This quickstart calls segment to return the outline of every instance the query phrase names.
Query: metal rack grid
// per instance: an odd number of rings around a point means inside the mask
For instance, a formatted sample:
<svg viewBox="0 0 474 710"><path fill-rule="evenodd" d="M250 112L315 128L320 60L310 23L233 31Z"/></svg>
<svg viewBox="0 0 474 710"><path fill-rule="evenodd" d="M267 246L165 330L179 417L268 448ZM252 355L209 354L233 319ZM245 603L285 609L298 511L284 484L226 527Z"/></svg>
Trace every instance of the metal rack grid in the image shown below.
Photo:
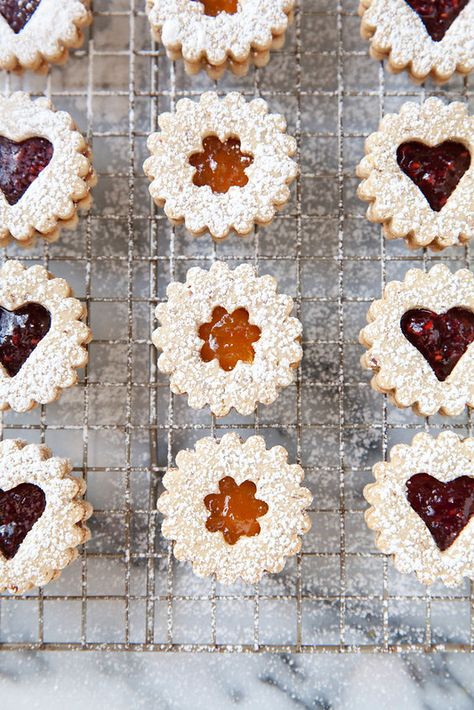
<svg viewBox="0 0 474 710"><path fill-rule="evenodd" d="M93 208L74 233L64 232L57 243L24 250L8 247L7 256L44 264L57 275L65 276L87 304L95 338L90 347L90 363L79 386L65 392L58 402L21 416L10 412L3 416L3 435L48 443L56 454L71 457L78 475L86 476L95 514L91 522L93 537L79 560L46 588L18 597L0 597L0 649L54 649L260 651L402 651L471 650L474 632L471 585L453 591L437 584L427 591L412 578L398 574L386 557L378 553L364 524L362 488L370 479L370 468L394 443L410 440L416 431L453 427L463 433L472 431L469 417L422 420L408 412L395 410L371 390L357 362L361 351L355 340L371 299L378 297L386 280L403 276L407 268L441 260L458 267L469 264L469 249L447 250L439 256L409 252L402 243L384 241L378 228L365 221L364 208L355 197L354 168L363 152L363 138L376 127L384 112L432 93L473 103L468 80L456 79L444 88L413 86L404 75L393 77L367 56L367 47L359 38L355 0L301 0L284 50L273 54L269 66L240 79L227 76L216 85L204 76L186 78L181 65L168 62L161 47L151 44L142 0L94 0L94 23L83 49L46 77L1 77L5 91L22 88L51 97L56 106L70 111L91 142L100 179ZM178 451L209 433L217 436L229 428L247 436L259 431L269 444L283 444L306 467L307 483L315 495L312 530L305 538L302 554L289 561L284 571L253 586L238 584L228 587L194 577L189 565L177 563L161 535L156 503L161 476ZM236 264L248 260L279 279L281 290L293 294L304 329L305 358L295 385L286 389L275 404L245 418L233 414L218 422L207 413L189 410L185 399L169 395L168 380L156 371L156 354L149 341L156 307L170 279L183 279L188 267L208 264L216 257ZM232 237L219 246L169 226L162 213L151 204L142 172L146 136L156 128L156 116L182 96L196 96L215 85L221 93L236 88L250 97L260 95L289 119L289 131L297 137L301 174L290 204L270 227L242 240Z"/></svg>

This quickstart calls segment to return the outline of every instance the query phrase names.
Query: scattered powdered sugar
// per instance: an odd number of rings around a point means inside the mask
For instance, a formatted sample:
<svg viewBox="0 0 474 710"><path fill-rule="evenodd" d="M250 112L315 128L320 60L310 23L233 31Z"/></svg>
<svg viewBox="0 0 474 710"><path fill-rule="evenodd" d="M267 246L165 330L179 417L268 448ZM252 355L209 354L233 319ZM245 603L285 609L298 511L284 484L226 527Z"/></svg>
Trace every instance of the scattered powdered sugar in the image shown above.
<svg viewBox="0 0 474 710"><path fill-rule="evenodd" d="M17 92L9 96L0 96L0 135L17 142L33 137L44 137L52 143L54 152L50 162L32 183L19 201L15 205L10 205L0 190L0 241L3 245L11 238L27 243L36 231L46 237L59 226L73 218L80 203L88 199L90 189L95 183L95 176L89 158L89 149L82 135L76 130L71 116L65 112L55 110L47 99L42 97L33 101L27 93Z"/></svg>
<svg viewBox="0 0 474 710"><path fill-rule="evenodd" d="M42 586L58 575L77 555L76 547L90 538L90 532L83 522L93 513L90 504L81 500L85 490L85 483L69 475L72 467L68 459L52 458L48 448L18 440L5 440L0 443L0 490L7 491L23 483L31 483L40 487L45 492L46 506L43 513L28 533L15 556L7 561L0 552L0 591L7 590L13 593L22 593L35 586Z"/></svg>
<svg viewBox="0 0 474 710"><path fill-rule="evenodd" d="M462 583L463 577L474 578L474 518L469 522L449 548L441 553L424 522L411 507L407 500L406 481L416 473L427 473L444 483L465 475L474 477L474 438L460 440L454 432L443 432L436 439L424 433L415 436L411 445L397 445L390 451L390 461L376 464L373 470L377 483L366 486L364 496L372 506L366 513L366 521L369 527L377 532L376 543L382 552L394 555L394 564L399 571L406 573L415 572L422 583L431 584L439 578L446 586L456 586Z"/></svg>
<svg viewBox="0 0 474 710"><path fill-rule="evenodd" d="M413 77L418 81L426 79L431 74L437 81L447 81L456 70L465 75L474 69L474 39L472 29L474 22L474 2L469 2L449 28L441 41L437 42L432 39L418 14L403 0L361 0L359 11L362 16L362 33L371 43L372 53L379 58L387 57L391 68L396 71L408 68Z"/></svg>
<svg viewBox="0 0 474 710"><path fill-rule="evenodd" d="M258 277L253 266L246 264L231 270L225 262L215 262L208 271L197 268L189 269L185 283L171 283L167 289L168 301L157 306L156 316L163 325L154 331L152 338L156 347L163 350L157 364L161 371L170 374L170 386L174 393L188 393L189 405L194 408L201 408L208 404L215 416L225 416L233 406L240 414L247 415L253 412L258 402L270 404L277 398L279 388L291 384L294 380L296 368L302 357L302 349L299 341L302 331L300 320L290 316L293 306L293 298L277 293L277 281L269 275ZM260 339L253 344L255 356L252 364L239 361L232 371L223 370L216 359L206 363L199 357L203 342L198 335L199 326L209 321L216 306L223 306L229 313L241 307L248 311L250 323L259 327L261 331Z"/></svg>
<svg viewBox="0 0 474 710"><path fill-rule="evenodd" d="M284 34L288 24L288 16L294 7L294 0L240 0L237 12L233 14L222 12L215 16L206 16L202 3L189 0L148 0L147 7L150 21L154 35L162 40L166 48L174 52L181 51L184 59L195 64L203 59L214 65L223 64L229 57L238 62L244 62L252 50L263 51L270 48L274 36Z"/></svg>
<svg viewBox="0 0 474 710"><path fill-rule="evenodd" d="M296 140L285 132L287 123L281 115L269 114L266 102L259 98L248 103L240 93L232 92L221 98L214 92L207 92L201 95L199 102L183 99L177 103L176 112L161 114L159 118L160 133L153 133L148 140L148 148L153 155L144 162L145 173L151 180L150 193L157 204L164 207L165 214L174 222L184 221L186 228L196 235L208 230L215 239L224 239L232 229L239 234L248 234L255 223L266 224L272 220L277 207L286 203L290 195L288 184L294 180L298 171L296 163L290 158L296 152ZM245 170L249 182L243 187L232 186L226 193L216 194L207 186L199 187L193 184L194 169L189 163L189 156L202 150L202 140L209 135L216 135L223 143L230 137L238 137L241 142L241 152L253 154L253 163Z"/></svg>
<svg viewBox="0 0 474 710"><path fill-rule="evenodd" d="M80 320L85 314L85 307L77 299L70 297L71 289L63 279L54 278L42 267L38 265L26 269L19 261L7 261L0 270L0 305L9 310L14 310L29 302L42 304L51 313L51 325L49 330L30 355L19 371L14 377L10 377L0 363L0 409L11 408L19 412L25 411L39 403L43 404L51 402L59 396L61 389L74 385L77 380L76 368L85 366L87 359L87 352L83 346L91 340L91 330Z"/></svg>
<svg viewBox="0 0 474 710"><path fill-rule="evenodd" d="M299 486L305 475L300 465L289 465L287 461L288 453L282 446L267 450L263 437L253 436L242 443L236 434L230 433L220 439L204 438L197 442L193 451L180 451L176 458L177 468L168 470L163 479L166 490L158 500L158 509L166 516L161 529L164 536L175 541L174 553L177 560L187 560L193 562L193 571L200 576L215 575L218 581L229 584L241 577L246 583L256 583L265 571L280 573L287 557L296 554L301 548L301 535L310 530L311 522L305 510L311 503L312 497L308 489ZM208 494L218 492L218 482L226 476L232 476L238 485L247 480L253 481L257 488L256 497L268 503L268 512L258 519L261 529L258 535L251 537L241 537L235 545L227 545L222 534L209 532L204 525L209 514L203 500Z"/></svg>
<svg viewBox="0 0 474 710"><path fill-rule="evenodd" d="M16 35L5 18L0 13L0 69L10 70L19 68L42 69L44 64L48 62L63 61L68 48L79 47L83 39L81 28L91 23L92 16L89 10L89 0L41 0L38 7L22 30Z"/></svg>
<svg viewBox="0 0 474 710"><path fill-rule="evenodd" d="M358 197L371 203L366 214L369 220L385 224L388 238L405 237L410 247L429 247L438 250L467 241L474 236L474 118L468 114L466 106L458 101L447 105L437 98L431 97L421 105L410 102L404 104L398 114L388 114L382 119L379 131L370 135L366 142L366 155L357 167L357 176L363 179L358 189ZM400 168L397 162L397 149L403 142L417 140L430 146L436 146L451 139L462 143L469 149L472 158L470 167L465 173L444 207L438 212L433 210L419 188Z"/></svg>
<svg viewBox="0 0 474 710"><path fill-rule="evenodd" d="M368 314L369 325L362 330L359 337L360 341L369 350L362 358L362 366L375 372L372 382L374 389L388 393L395 404L400 407L412 406L418 414L428 416L439 412L449 415L459 415L467 406L474 407L474 345L470 346L445 381L439 381L425 358L405 337L400 326L400 320L404 313L414 308L425 308L438 313L444 313L454 307L463 307L474 312L474 274L466 268L453 273L444 265L438 263L426 273L415 268L408 271L403 282L390 282L385 288L383 298L373 303Z"/></svg>

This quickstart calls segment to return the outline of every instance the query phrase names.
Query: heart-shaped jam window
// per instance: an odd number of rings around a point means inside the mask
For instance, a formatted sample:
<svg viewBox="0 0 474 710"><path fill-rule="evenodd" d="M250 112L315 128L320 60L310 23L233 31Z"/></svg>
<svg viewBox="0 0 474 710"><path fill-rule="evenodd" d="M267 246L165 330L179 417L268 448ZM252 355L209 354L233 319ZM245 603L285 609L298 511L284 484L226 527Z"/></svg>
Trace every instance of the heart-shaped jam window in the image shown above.
<svg viewBox="0 0 474 710"><path fill-rule="evenodd" d="M407 4L415 11L422 21L428 33L435 42L441 41L450 27L464 8L466 7L470 0L406 0Z"/></svg>
<svg viewBox="0 0 474 710"><path fill-rule="evenodd" d="M464 144L454 141L446 141L436 146L432 147L418 141L410 141L400 145L397 150L397 161L400 168L414 183L420 190L434 211L439 212L447 202L471 164L471 154Z"/></svg>
<svg viewBox="0 0 474 710"><path fill-rule="evenodd" d="M23 483L7 491L0 490L0 552L8 561L15 556L26 537L45 510L46 502L44 491L36 485L31 483Z"/></svg>
<svg viewBox="0 0 474 710"><path fill-rule="evenodd" d="M19 371L38 344L45 336L50 329L51 321L51 314L45 307L40 304L32 302L25 305L12 312L0 306L0 361L10 377L14 377Z"/></svg>
<svg viewBox="0 0 474 710"><path fill-rule="evenodd" d="M42 0L0 0L0 13L5 19L15 34L17 34L23 29L37 9L41 1Z"/></svg>
<svg viewBox="0 0 474 710"><path fill-rule="evenodd" d="M51 161L53 154L53 146L47 139L39 137L33 137L17 143L0 135L0 190L10 205L15 205L21 198L33 182Z"/></svg>
<svg viewBox="0 0 474 710"><path fill-rule="evenodd" d="M442 314L438 314L428 309L413 309L406 312L401 319L400 326L403 334L407 339L423 356L427 360L438 380L443 382L449 376L474 339L474 313L461 307L455 307Z"/></svg>
<svg viewBox="0 0 474 710"><path fill-rule="evenodd" d="M413 510L419 515L429 530L438 548L443 551L449 548L469 522L474 512L474 479L469 476L464 475L446 483L444 483L427 473L419 473L412 476L406 483L408 501Z"/></svg>

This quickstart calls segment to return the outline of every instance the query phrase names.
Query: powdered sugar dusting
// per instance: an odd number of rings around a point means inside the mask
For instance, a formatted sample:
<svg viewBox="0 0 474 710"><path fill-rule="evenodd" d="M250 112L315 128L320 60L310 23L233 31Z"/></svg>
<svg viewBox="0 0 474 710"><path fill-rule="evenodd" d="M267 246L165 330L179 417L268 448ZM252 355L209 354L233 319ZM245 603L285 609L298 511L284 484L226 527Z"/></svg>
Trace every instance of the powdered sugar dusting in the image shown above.
<svg viewBox="0 0 474 710"><path fill-rule="evenodd" d="M232 271L225 262L215 262L209 271L195 268L188 270L185 284L173 283L167 288L168 302L157 306L156 315L163 325L154 331L152 338L155 346L163 350L157 364L161 371L170 374L170 386L174 393L188 393L190 407L203 408L208 402L215 416L225 416L233 406L241 414L247 415L253 412L258 402L269 404L277 398L279 388L293 383L295 370L302 357L302 349L299 343L302 327L299 320L290 316L293 306L291 297L276 293L277 283L271 276L257 277L254 267L244 264ZM259 327L261 331L260 339L253 344L255 355L253 363L238 362L232 371L223 370L216 359L206 363L199 357L203 342L198 335L199 326L209 321L215 306L223 306L229 313L241 307L248 311L250 323Z"/></svg>
<svg viewBox="0 0 474 710"><path fill-rule="evenodd" d="M463 269L453 273L444 265L438 263L427 273L417 269L408 270L403 282L394 281L386 285L383 298L373 303L368 314L369 325L362 330L359 337L361 343L369 349L362 359L362 365L376 373L372 381L375 389L389 394L393 402L400 407L412 406L417 413L426 416L440 412L450 415L460 414L466 406L474 407L474 345L470 346L445 381L439 381L425 358L404 336L400 326L401 316L412 308L426 308L437 313L443 313L458 305L474 312L474 275L471 271Z"/></svg>
<svg viewBox="0 0 474 710"><path fill-rule="evenodd" d="M174 222L184 221L186 228L196 235L208 230L215 239L223 239L233 229L239 234L248 234L255 223L266 224L273 219L277 206L282 206L290 197L289 185L297 175L297 165L291 158L296 149L295 139L285 133L286 123L282 116L268 113L268 106L261 98L248 102L241 94L233 92L221 99L216 92L205 92L197 103L186 99L178 101L175 114L165 113L158 118L161 132L152 134L148 140L148 148L153 155L144 162L145 173L151 179L150 192L156 203L163 207L166 214ZM240 139L242 152L253 154L254 161L246 170L249 181L244 187L233 186L224 194L214 194L209 186L199 187L193 184L194 169L189 163L189 156L202 150L202 139L209 135L217 135L222 142L233 136Z"/></svg>
<svg viewBox="0 0 474 710"><path fill-rule="evenodd" d="M201 3L188 0L147 0L147 8L153 33L171 52L181 52L183 57L187 62L196 63L204 59L212 65L222 65L229 57L238 62L244 62L252 50L260 52L267 50L271 47L273 37L284 33L288 24L288 16L294 5L294 0L240 0L237 13L233 14L223 12L214 17L207 16Z"/></svg>
<svg viewBox="0 0 474 710"><path fill-rule="evenodd" d="M162 528L163 536L175 540L174 552L176 559L192 561L194 573L202 576L215 575L218 581L228 584L234 582L240 577L247 583L256 583L265 571L278 572L283 568L286 558L297 553L301 547L301 535L310 530L310 521L305 509L311 504L312 496L307 489L299 486L305 474L300 466L287 464L288 453L282 446L266 450L264 438L257 436L251 437L242 443L236 434L227 434L220 440L205 438L198 441L194 451L181 451L176 458L178 468L169 470L165 475L163 481L167 491L159 497L158 508L165 516ZM204 525L209 513L204 504L204 496L218 491L218 483L224 476L232 476L238 485L249 479L257 485L256 497L268 503L268 513L259 519L261 532L253 537L241 537L235 545L227 545L221 533L210 533Z"/></svg>
<svg viewBox="0 0 474 710"><path fill-rule="evenodd" d="M4 17L0 13L0 69L11 70L21 68L25 68L37 70L42 69L45 63L61 61L66 57L68 48L81 46L83 39L81 28L91 23L92 16L89 10L89 0L41 0L39 6L23 29L16 35Z"/></svg>
<svg viewBox="0 0 474 710"><path fill-rule="evenodd" d="M42 97L34 101L26 93L17 92L8 97L0 96L0 135L17 142L33 137L44 137L52 143L54 152L51 160L16 204L10 205L0 190L0 243L4 245L11 239L16 239L25 244L29 243L36 232L49 239L61 225L71 220L82 203L88 202L90 189L95 183L95 176L89 158L89 149L82 135L76 130L71 117L65 112L55 110L47 99Z"/></svg>
<svg viewBox="0 0 474 710"><path fill-rule="evenodd" d="M12 408L16 411L26 411L38 403L49 403L58 397L61 389L71 386L77 381L76 368L85 366L87 359L87 352L82 346L91 340L91 331L80 319L85 315L85 307L77 300L70 297L71 291L67 283L62 279L53 278L42 266L34 266L28 269L16 261L8 261L0 270L0 304L11 311L31 301L42 305L51 313L51 326L44 338L40 341L21 368L17 375L11 378L0 364L0 409Z"/></svg>
<svg viewBox="0 0 474 710"><path fill-rule="evenodd" d="M369 220L383 223L389 239L404 237L410 247L431 247L434 251L465 242L474 236L474 118L467 113L466 106L458 101L446 105L438 98L429 98L421 105L409 102L401 107L399 114L388 114L383 118L378 132L371 134L366 142L366 154L357 168L357 176L363 179L358 189L358 197L371 203L366 214ZM397 149L404 141L418 140L430 146L436 146L447 140L453 140L463 143L471 152L471 165L441 211L437 212L432 209L421 191L408 176L403 173L397 162Z"/></svg>
<svg viewBox="0 0 474 710"><path fill-rule="evenodd" d="M394 564L399 571L407 573L415 571L422 584L431 584L439 578L447 586L458 586L464 577L474 578L474 519L470 521L450 547L443 552L439 550L426 525L409 504L406 495L406 481L416 473L428 473L444 483L465 475L474 477L474 438L461 440L452 432L443 432L436 439L423 433L414 437L411 446L401 445L395 446L390 453L390 462L375 464L374 473L377 483L366 486L364 496L372 506L366 513L366 520L369 527L377 532L376 543L382 552L394 555Z"/></svg>
<svg viewBox="0 0 474 710"><path fill-rule="evenodd" d="M89 530L83 523L91 514L92 510L89 504L81 500L85 490L85 483L68 475L73 468L68 460L59 458L52 458L48 448L18 440L5 440L0 443L0 489L9 490L22 483L31 483L40 487L45 493L46 505L44 512L31 529L14 557L7 561L0 552L0 591L7 590L14 593L22 593L35 586L42 586L58 575L77 555L76 547L90 538Z"/></svg>
<svg viewBox="0 0 474 710"><path fill-rule="evenodd" d="M377 58L387 58L391 69L398 71L407 68L415 80L422 81L430 75L436 80L442 82L446 81L457 71L465 75L474 69L474 41L472 30L474 23L474 5L471 1L461 12L447 31L443 39L437 42L432 39L416 12L403 0L362 0L358 11L362 16L362 35L371 40L371 52Z"/></svg>

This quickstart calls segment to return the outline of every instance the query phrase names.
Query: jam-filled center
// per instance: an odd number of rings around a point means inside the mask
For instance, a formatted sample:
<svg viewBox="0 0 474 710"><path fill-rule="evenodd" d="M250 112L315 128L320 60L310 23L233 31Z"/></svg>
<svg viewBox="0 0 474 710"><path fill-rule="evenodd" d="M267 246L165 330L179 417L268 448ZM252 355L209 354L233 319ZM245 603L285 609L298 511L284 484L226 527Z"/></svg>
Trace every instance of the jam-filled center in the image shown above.
<svg viewBox="0 0 474 710"><path fill-rule="evenodd" d="M428 528L439 549L443 552L450 547L467 524L474 513L474 479L469 476L464 475L449 482L444 483L427 473L419 473L412 476L406 483L408 501L413 510L418 514Z"/></svg>
<svg viewBox="0 0 474 710"><path fill-rule="evenodd" d="M410 178L423 194L433 210L439 212L445 205L471 164L471 156L469 150L461 143L454 141L446 141L437 146L431 147L418 141L410 141L400 145L397 150L397 162L402 171Z"/></svg>
<svg viewBox="0 0 474 710"><path fill-rule="evenodd" d="M0 190L10 205L15 205L25 193L33 182L51 161L53 154L53 146L46 138L34 137L17 143L0 135Z"/></svg>
<svg viewBox="0 0 474 710"><path fill-rule="evenodd" d="M204 13L209 16L216 16L223 12L229 14L236 14L238 9L238 0L193 0L201 3L204 7Z"/></svg>
<svg viewBox="0 0 474 710"><path fill-rule="evenodd" d="M428 309L411 309L402 316L400 326L405 337L423 356L427 360L438 380L443 381L449 376L474 339L474 312L460 307L455 307L442 314L438 314Z"/></svg>
<svg viewBox="0 0 474 710"><path fill-rule="evenodd" d="M44 512L46 504L46 500L44 492L41 488L31 483L23 483L7 491L0 490L0 553L8 560L12 559L17 553L25 538Z"/></svg>
<svg viewBox="0 0 474 710"><path fill-rule="evenodd" d="M466 7L470 0L406 0L407 4L416 12L422 21L428 33L435 42L441 41L444 37L449 28L464 8Z"/></svg>
<svg viewBox="0 0 474 710"><path fill-rule="evenodd" d="M217 306L213 311L211 321L203 324L199 327L198 335L204 342L200 352L201 358L205 363L217 359L221 368L226 371L232 371L240 360L250 364L254 362L255 352L253 344L260 339L261 331L259 327L249 323L249 312L243 308L236 309L231 313L221 306Z"/></svg>
<svg viewBox="0 0 474 710"><path fill-rule="evenodd" d="M253 156L240 151L241 143L238 138L230 138L223 142L214 134L203 139L203 151L193 154L189 159L189 164L195 168L193 182L197 187L209 186L214 193L226 193L232 186L243 187L248 183L248 177L245 171L253 162Z"/></svg>
<svg viewBox="0 0 474 710"><path fill-rule="evenodd" d="M51 327L51 313L41 304L31 302L13 311L0 307L0 362L10 377L14 377L19 371L38 344L45 336Z"/></svg>
<svg viewBox="0 0 474 710"><path fill-rule="evenodd" d="M260 534L260 525L257 519L265 515L268 511L268 505L265 501L257 499L255 495L257 490L255 483L248 479L238 486L233 477L227 476L219 481L219 493L206 496L204 500L204 504L210 514L206 522L206 528L211 532L222 532L224 539L228 544L233 545L243 536L251 537Z"/></svg>
<svg viewBox="0 0 474 710"><path fill-rule="evenodd" d="M0 0L0 15L2 15L10 26L14 33L17 34L23 29L37 9L41 1L42 0Z"/></svg>

